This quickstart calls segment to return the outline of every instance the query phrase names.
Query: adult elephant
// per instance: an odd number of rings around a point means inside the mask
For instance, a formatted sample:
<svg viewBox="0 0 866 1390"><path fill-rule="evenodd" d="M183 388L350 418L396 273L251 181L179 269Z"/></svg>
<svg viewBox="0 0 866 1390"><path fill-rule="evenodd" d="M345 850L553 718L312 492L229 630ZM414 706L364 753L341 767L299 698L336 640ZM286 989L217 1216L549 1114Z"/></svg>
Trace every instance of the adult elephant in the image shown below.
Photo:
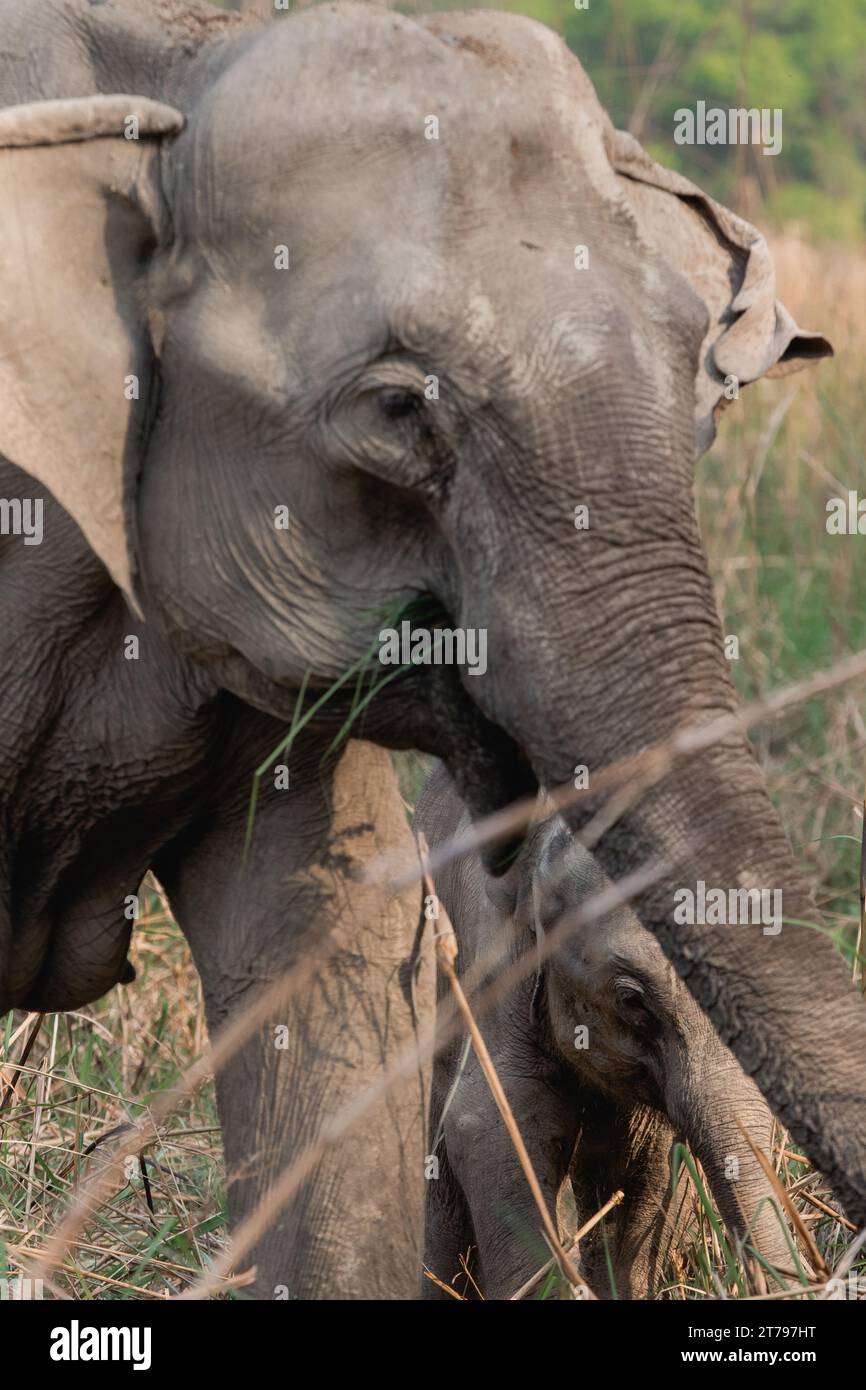
<svg viewBox="0 0 866 1390"><path fill-rule="evenodd" d="M246 1049L219 1081L235 1222L354 1084L377 1072L394 1041L391 1010L369 1002L395 986L392 931L376 912L370 936L354 876L378 841L404 833L395 797L357 751L328 752L350 709L364 703L366 738L443 756L473 813L640 750L686 720L707 720L735 706L691 490L695 451L708 443L726 379L792 369L829 351L776 305L768 249L759 235L612 129L576 59L544 27L491 12L411 19L351 4L310 9L262 32L204 6L162 0L146 18L131 0L0 0L0 210L0 442L5 500L46 501L43 536L4 536L2 748L2 1003L55 1010L98 996L122 974L129 927L122 906L150 865L166 884L201 971L212 1025L235 1015L255 990L335 928L340 951L289 1018L292 1049L276 1054L269 1029ZM811 928L786 925L780 936L676 925L672 889L690 881L784 887L786 917L815 915L745 739L732 736L656 786L606 834L597 855L609 875L654 856L686 863L636 904L726 1041L859 1220L866 1218L865 1015L829 942ZM408 1190L419 1192L421 1168L378 1128L376 1144L325 1163L258 1249L259 1291L312 1295L395 1291L387 1272L369 1288L388 1164L404 1154ZM458 626L488 631L487 671L421 666L362 699L357 680L387 616L430 595ZM249 782L297 710L344 679L291 752L290 789L266 783L245 854ZM589 507L589 528L575 529L575 506Z"/></svg>

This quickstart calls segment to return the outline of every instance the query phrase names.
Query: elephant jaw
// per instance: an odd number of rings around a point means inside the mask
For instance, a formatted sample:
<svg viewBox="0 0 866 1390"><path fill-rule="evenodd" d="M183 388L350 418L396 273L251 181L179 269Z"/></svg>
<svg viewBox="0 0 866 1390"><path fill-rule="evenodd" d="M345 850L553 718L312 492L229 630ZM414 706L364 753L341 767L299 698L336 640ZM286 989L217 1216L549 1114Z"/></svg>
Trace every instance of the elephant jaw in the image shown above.
<svg viewBox="0 0 866 1390"><path fill-rule="evenodd" d="M371 706L369 718L360 726L359 734L395 748L418 748L440 758L446 765L457 790L474 820L487 817L520 800L536 798L539 786L526 753L517 741L485 716L464 687L454 667L442 666L411 671L388 686ZM505 871L523 837L521 833L515 838L485 845L481 852L486 870L495 876Z"/></svg>
<svg viewBox="0 0 866 1390"><path fill-rule="evenodd" d="M485 716L464 686L455 667L443 665L410 669L382 686L360 712L356 711L356 680L350 680L321 703L303 736L304 744L311 740L317 745L316 760L321 756L321 745L337 747L350 737L370 741L395 750L416 749L443 760L461 797L474 819L485 818L522 799L536 797L539 787L526 753L515 739ZM258 710L288 724L296 719L298 694L297 683L282 685L253 670L241 657L225 657L214 672L220 685ZM506 868L523 836L486 846L482 853L487 870L496 875ZM323 697L324 690L310 688L304 704L304 712Z"/></svg>

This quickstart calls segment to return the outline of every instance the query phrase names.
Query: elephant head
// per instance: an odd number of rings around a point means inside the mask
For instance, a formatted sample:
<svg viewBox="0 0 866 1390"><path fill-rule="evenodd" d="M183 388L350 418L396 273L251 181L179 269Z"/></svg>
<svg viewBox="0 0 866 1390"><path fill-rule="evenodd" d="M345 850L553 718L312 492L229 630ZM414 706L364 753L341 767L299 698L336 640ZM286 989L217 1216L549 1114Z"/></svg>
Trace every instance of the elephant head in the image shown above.
<svg viewBox="0 0 866 1390"><path fill-rule="evenodd" d="M535 824L516 860L503 877L493 878L476 855L466 855L436 874L436 890L456 931L464 989L480 1010L480 1026L551 1210L568 1229L567 1176L576 1200L576 1226L582 1225L621 1187L624 1199L580 1246L580 1269L599 1297L643 1297L660 1291L671 1251L683 1248L688 1222L685 1188L672 1182L676 1145L685 1143L701 1164L730 1236L763 1257L751 1264L757 1283L796 1276L793 1242L754 1147L770 1155L773 1118L759 1091L718 1037L653 938L626 904L601 910L611 882L558 816L547 815ZM532 1235L539 1227L525 1180L476 1059L451 1042L436 1060L432 1120L443 1141L443 1174L428 1190L427 1265L442 1279L452 1277L460 1252L477 1245L484 1297L509 1297L544 1259ZM441 767L431 775L416 809L415 826L437 848L457 830L466 812ZM524 975L516 987L508 984L511 962L523 963Z"/></svg>
<svg viewBox="0 0 866 1390"><path fill-rule="evenodd" d="M431 598L454 626L487 632L488 670L474 679L455 666L418 667L384 686L368 705L365 733L393 746L417 745L447 758L473 811L485 811L537 783L558 786L582 763L595 770L735 707L693 496L695 454L708 443L728 382L793 370L830 351L822 338L800 332L777 300L764 238L612 128L576 58L545 27L507 14L448 14L412 19L348 3L308 10L268 30L228 33L210 46L180 43L166 64L99 61L99 96L21 105L0 113L3 255L0 271L0 450L55 492L132 602L223 688L280 719L293 714L300 684L318 696L365 665L387 617ZM609 829L597 852L608 873L652 859L678 865L635 905L739 1059L860 1220L866 1213L863 1076L866 1017L829 942L806 926L786 925L778 938L675 922L673 891L689 881L785 889L785 918L808 921L814 912L745 737L732 735L660 782Z"/></svg>
<svg viewBox="0 0 866 1390"><path fill-rule="evenodd" d="M593 856L578 843L560 818L553 817L538 831L536 865L523 899L521 916L542 939L561 926L568 932L544 966L544 1026L549 1032L550 1045L597 1099L587 1103L583 1134L578 1141L571 1172L580 1211L599 1208L617 1184L617 1147L626 1194L624 1209L612 1217L612 1271L609 1277L599 1235L583 1252L585 1266L602 1289L611 1281L619 1297L657 1288L665 1252L681 1236L675 1201L665 1189L666 1145L674 1136L685 1141L702 1166L721 1215L733 1236L756 1248L775 1271L793 1271L792 1243L772 1188L752 1145L770 1157L773 1118L759 1091L722 1042L665 957L658 943L625 905L595 917L584 909L610 885ZM668 1213L659 1240L659 1211Z"/></svg>

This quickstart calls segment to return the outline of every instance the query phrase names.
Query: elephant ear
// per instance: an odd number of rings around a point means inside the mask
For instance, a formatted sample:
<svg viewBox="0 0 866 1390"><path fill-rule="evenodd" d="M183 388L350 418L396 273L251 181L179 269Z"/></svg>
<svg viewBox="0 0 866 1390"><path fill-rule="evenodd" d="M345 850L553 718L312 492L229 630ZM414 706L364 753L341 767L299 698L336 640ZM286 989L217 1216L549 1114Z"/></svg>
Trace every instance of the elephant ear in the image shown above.
<svg viewBox="0 0 866 1390"><path fill-rule="evenodd" d="M726 378L745 384L763 376L780 376L798 370L834 352L829 342L820 334L801 331L788 311L776 300L774 267L766 240L753 226L703 193L685 177L654 162L631 135L618 131L613 133L612 163L643 238L654 252L681 274L705 303L710 318L696 383L696 433L699 454L712 444L716 418L722 405Z"/></svg>
<svg viewBox="0 0 866 1390"><path fill-rule="evenodd" d="M137 287L147 255L155 243L160 202L153 170L161 137L180 130L184 119L178 111L140 96L114 95L27 104L0 112L0 453L42 483L71 515L118 585L132 602L133 566L124 518L124 477L137 475L137 445L147 407L150 352L145 310Z"/></svg>

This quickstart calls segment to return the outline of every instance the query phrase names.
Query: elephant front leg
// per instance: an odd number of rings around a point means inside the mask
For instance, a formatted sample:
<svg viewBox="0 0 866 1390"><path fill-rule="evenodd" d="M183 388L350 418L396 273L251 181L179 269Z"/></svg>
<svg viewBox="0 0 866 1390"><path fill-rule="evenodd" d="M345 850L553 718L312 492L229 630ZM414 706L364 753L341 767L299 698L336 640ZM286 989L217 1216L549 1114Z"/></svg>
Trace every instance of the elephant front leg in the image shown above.
<svg viewBox="0 0 866 1390"><path fill-rule="evenodd" d="M259 803L248 860L243 864L243 817L202 834L195 846L157 866L202 976L210 1032L215 1041L284 972L298 971L299 986L263 1019L217 1074L216 1085L224 1141L232 1233L257 1212L263 1217L261 1233L235 1269L257 1266L253 1292L257 1298L391 1299L417 1297L421 1260L427 1082L416 1069L334 1140L328 1130L415 1039L407 963L415 945L419 900L414 892L399 898L358 881L364 866L389 847L413 848L387 752L351 742L328 777L292 775L305 791L264 794ZM267 1196L276 1179L324 1137L324 1154L282 1206ZM427 952L412 992L422 1031L433 1019L433 969Z"/></svg>
<svg viewBox="0 0 866 1390"><path fill-rule="evenodd" d="M476 1059L471 1052L444 1124L445 1142L450 1163L464 1195L476 1243L479 1263L478 1282L484 1299L509 1299L551 1256L543 1235L541 1217L507 1130ZM553 1076L539 1075L537 1053L531 1060L515 1065L511 1053L497 1049L495 1035L487 1035L488 1046L521 1133L551 1217L556 1224L558 1199L575 1142L577 1122L570 1092Z"/></svg>
<svg viewBox="0 0 866 1390"><path fill-rule="evenodd" d="M443 1143L436 1157L435 1168L428 1178L425 1215L424 1274L422 1285L422 1297L427 1300L450 1301L451 1297L442 1286L446 1285L459 1294L475 1298L471 1280L477 1277L472 1253L475 1241L469 1212L461 1186L453 1173Z"/></svg>
<svg viewBox="0 0 866 1390"><path fill-rule="evenodd" d="M581 1244L581 1267L598 1298L637 1299L650 1297L660 1289L668 1262L688 1219L687 1185L681 1181L675 1193L672 1188L671 1153L677 1135L665 1116L640 1105L620 1106L599 1099L588 1106L583 1116L571 1171L579 1224L586 1223L619 1188L624 1198Z"/></svg>

